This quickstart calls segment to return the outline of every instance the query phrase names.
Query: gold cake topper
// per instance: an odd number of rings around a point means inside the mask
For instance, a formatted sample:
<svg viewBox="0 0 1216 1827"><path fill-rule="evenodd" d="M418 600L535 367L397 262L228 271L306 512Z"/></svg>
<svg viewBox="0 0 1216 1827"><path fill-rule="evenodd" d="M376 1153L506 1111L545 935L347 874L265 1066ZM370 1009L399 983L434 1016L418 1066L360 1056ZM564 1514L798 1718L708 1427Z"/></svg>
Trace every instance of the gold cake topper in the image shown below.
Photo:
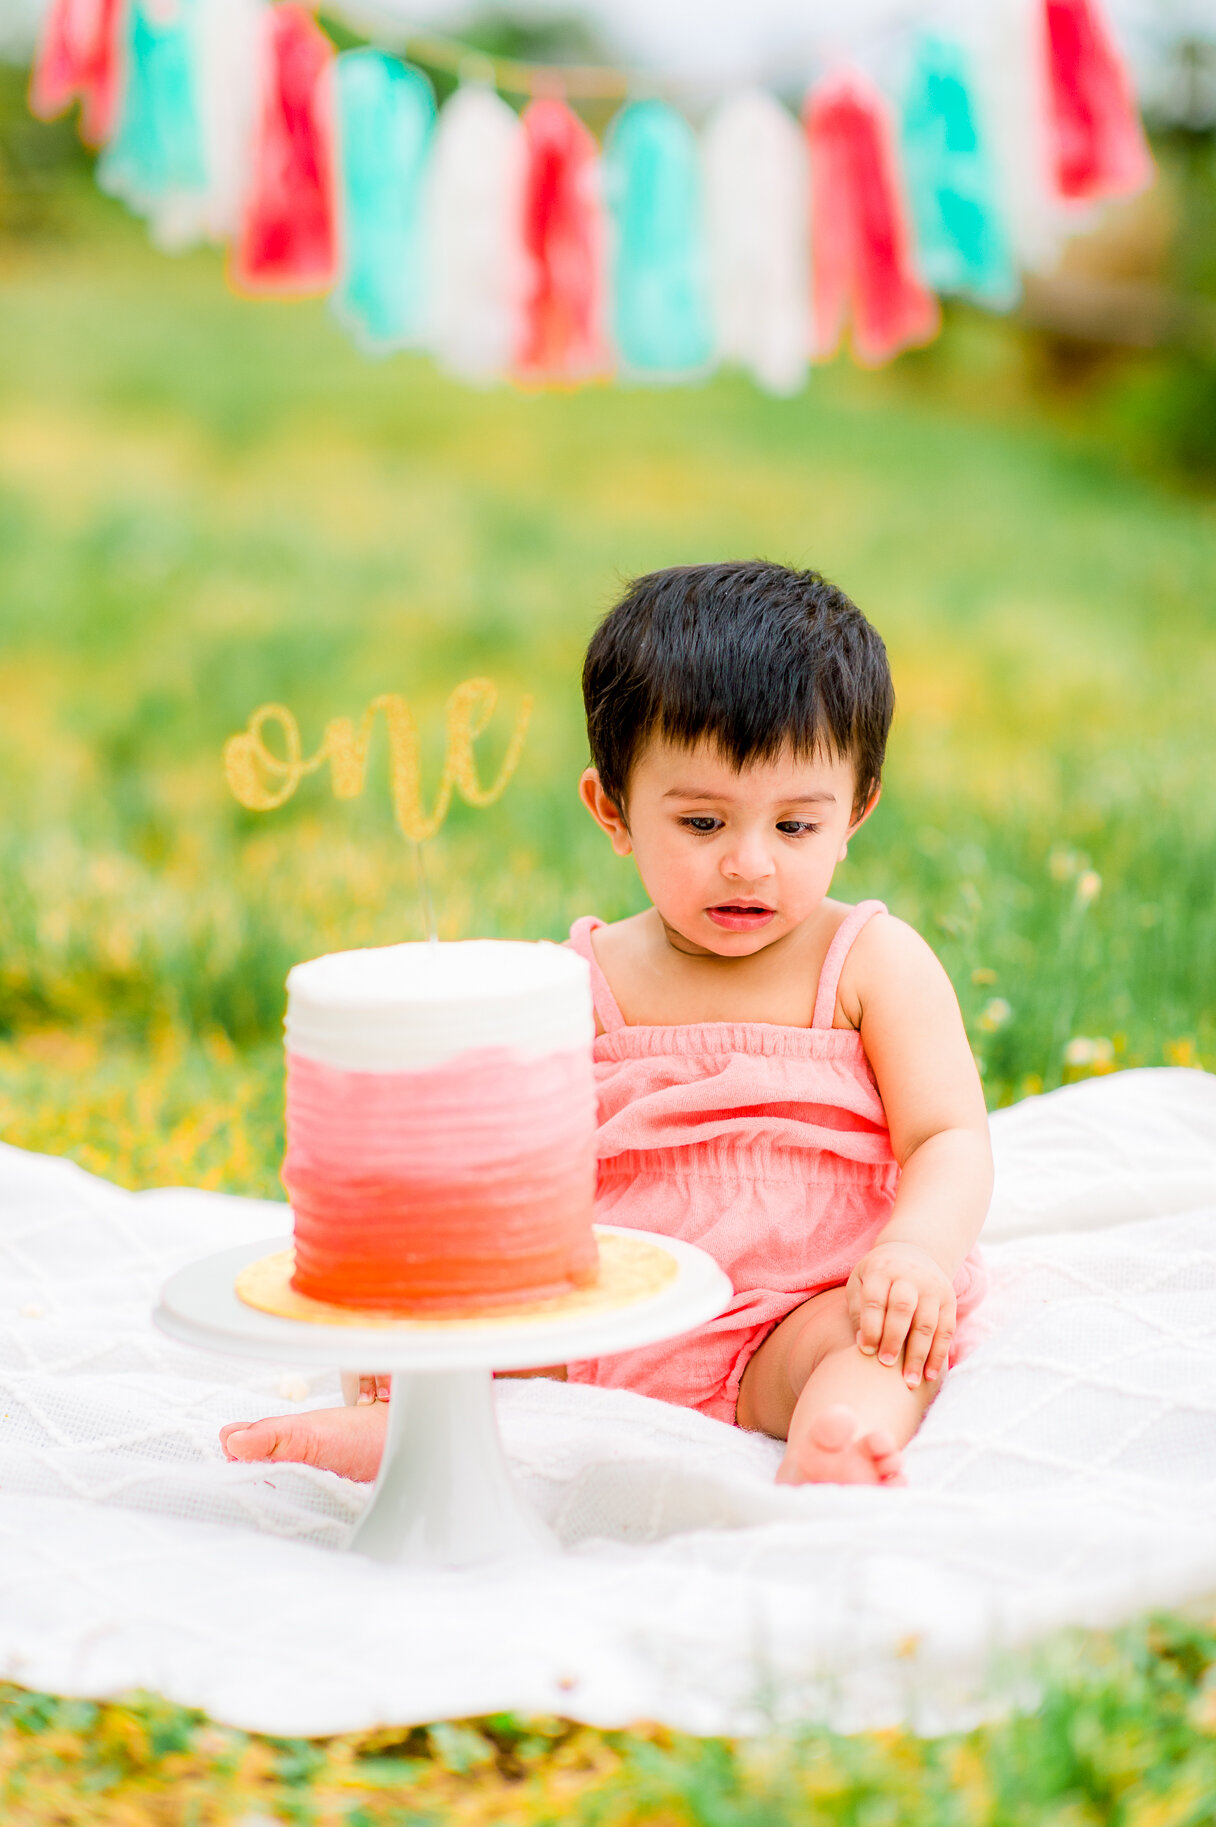
<svg viewBox="0 0 1216 1827"><path fill-rule="evenodd" d="M238 802L252 810L273 810L289 801L302 779L329 763L334 797L353 800L363 792L371 740L377 715L383 712L389 740L391 793L395 820L404 837L415 845L428 928L434 933L419 846L438 832L448 814L455 789L470 807L488 808L501 797L518 765L533 706L532 696L525 696L497 776L487 787L480 784L474 752L475 742L488 726L497 704L497 688L489 678L470 678L452 691L445 708L446 747L443 769L433 808L427 813L423 796L418 728L411 707L400 693L380 694L371 701L357 728L347 716L330 720L316 753L304 757L298 723L290 710L281 704L266 703L251 714L246 730L228 739L222 754L227 781ZM270 746L265 733L276 725L281 737L281 753Z"/></svg>

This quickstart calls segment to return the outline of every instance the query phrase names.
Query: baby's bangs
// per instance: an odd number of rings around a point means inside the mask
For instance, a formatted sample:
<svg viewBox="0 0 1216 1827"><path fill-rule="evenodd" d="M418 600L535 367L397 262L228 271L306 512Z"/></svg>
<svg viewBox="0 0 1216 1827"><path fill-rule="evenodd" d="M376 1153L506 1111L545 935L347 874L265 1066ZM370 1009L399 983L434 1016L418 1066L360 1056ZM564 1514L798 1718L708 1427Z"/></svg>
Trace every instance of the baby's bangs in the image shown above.
<svg viewBox="0 0 1216 1827"><path fill-rule="evenodd" d="M692 748L704 742L714 746L738 772L752 763L770 763L787 751L803 762L822 757L835 761L852 755L854 745L847 730L843 738L828 717L818 692L790 694L787 703L775 704L763 697L726 699L699 692L680 692L673 703L669 698L657 705L649 728L639 730L636 753L651 739L664 740L677 747Z"/></svg>

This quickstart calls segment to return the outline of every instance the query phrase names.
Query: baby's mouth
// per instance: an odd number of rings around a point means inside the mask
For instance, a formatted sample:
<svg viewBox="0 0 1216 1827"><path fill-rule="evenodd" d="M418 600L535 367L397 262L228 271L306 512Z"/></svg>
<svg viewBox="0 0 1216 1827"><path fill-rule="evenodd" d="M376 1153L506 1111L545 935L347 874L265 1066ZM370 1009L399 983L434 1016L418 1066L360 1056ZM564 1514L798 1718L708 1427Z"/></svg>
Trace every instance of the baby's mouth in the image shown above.
<svg viewBox="0 0 1216 1827"><path fill-rule="evenodd" d="M753 931L762 929L775 918L775 910L762 904L743 902L726 902L706 909L708 916L715 925L724 930L735 931Z"/></svg>

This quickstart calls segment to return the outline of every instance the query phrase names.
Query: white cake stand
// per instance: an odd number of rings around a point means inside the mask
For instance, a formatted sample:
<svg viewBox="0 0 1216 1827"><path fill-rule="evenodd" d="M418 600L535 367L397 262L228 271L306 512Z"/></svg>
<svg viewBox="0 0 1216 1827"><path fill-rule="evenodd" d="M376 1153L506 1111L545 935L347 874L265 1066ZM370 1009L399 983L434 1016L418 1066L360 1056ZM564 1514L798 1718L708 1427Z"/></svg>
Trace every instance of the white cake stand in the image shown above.
<svg viewBox="0 0 1216 1827"><path fill-rule="evenodd" d="M718 1315L733 1297L730 1281L708 1254L682 1241L612 1226L597 1226L597 1233L639 1238L674 1257L677 1274L656 1292L615 1307L586 1313L377 1327L337 1325L280 1317L250 1307L235 1294L234 1279L249 1264L290 1247L290 1237L278 1237L220 1252L179 1272L166 1284L153 1320L161 1330L189 1346L246 1357L337 1368L357 1366L394 1373L384 1453L373 1495L347 1546L378 1561L462 1566L557 1550L556 1538L517 1492L502 1451L494 1411L492 1373L605 1355L674 1337Z"/></svg>

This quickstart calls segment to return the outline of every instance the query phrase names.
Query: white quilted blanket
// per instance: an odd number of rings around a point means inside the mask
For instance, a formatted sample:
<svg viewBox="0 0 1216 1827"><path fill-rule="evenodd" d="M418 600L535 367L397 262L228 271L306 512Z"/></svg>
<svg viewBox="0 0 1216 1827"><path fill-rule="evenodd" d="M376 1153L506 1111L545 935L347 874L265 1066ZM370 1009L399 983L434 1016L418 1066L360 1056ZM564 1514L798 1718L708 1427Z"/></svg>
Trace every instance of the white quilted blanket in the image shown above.
<svg viewBox="0 0 1216 1827"><path fill-rule="evenodd" d="M282 1207L183 1190L129 1195L60 1161L0 1148L0 1674L35 1687L94 1696L145 1686L238 1725L297 1735L511 1709L567 1713L607 1725L649 1716L704 1733L760 1728L775 1716L816 1713L847 1729L904 1718L926 1732L963 1719L1000 1685L1005 1652L1060 1624L1098 1622L1216 1592L1216 1078L1177 1069L1116 1074L1025 1103L993 1118L1000 1179L987 1239L994 1284L984 1340L952 1377L910 1452L907 1490L776 1489L777 1445L641 1396L543 1382L499 1386L501 1425L519 1477L570 1549L560 1560L504 1573L416 1575L340 1553L365 1490L309 1468L228 1466L215 1443L221 1422L337 1398L336 1381L190 1353L153 1332L148 1313L163 1278L201 1253L284 1229Z"/></svg>

